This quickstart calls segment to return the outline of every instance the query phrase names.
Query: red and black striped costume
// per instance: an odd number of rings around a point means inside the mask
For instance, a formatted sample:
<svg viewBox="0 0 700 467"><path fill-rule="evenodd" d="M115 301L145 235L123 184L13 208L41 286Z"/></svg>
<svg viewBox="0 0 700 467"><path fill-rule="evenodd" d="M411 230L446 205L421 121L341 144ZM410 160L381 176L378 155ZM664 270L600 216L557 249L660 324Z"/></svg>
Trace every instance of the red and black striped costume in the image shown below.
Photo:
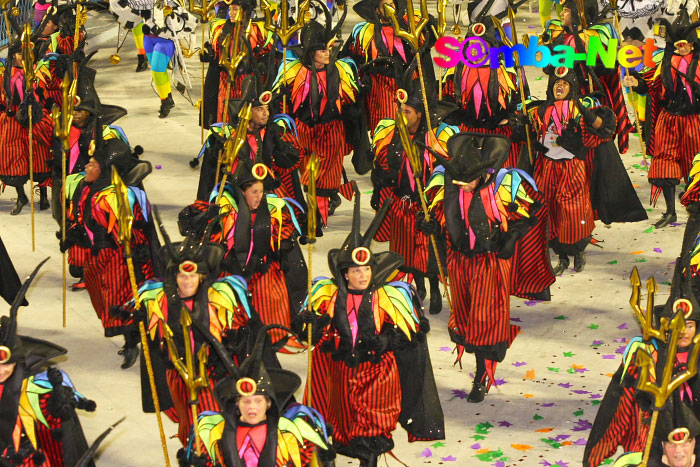
<svg viewBox="0 0 700 467"><path fill-rule="evenodd" d="M390 197L392 203L374 238L377 242L389 242L389 250L400 254L404 259L404 267L408 272L415 271L424 274L428 272L428 264L432 255L435 261L429 237L416 229L416 216L422 209L418 189L410 163L401 143L399 133L395 126L395 120L381 120L375 131L373 139L374 161L373 175L375 195L371 201L376 210ZM427 134L420 130L411 136L412 140L417 138L427 146L447 157L445 145L450 136L458 131L457 127L441 124L437 129ZM425 149L422 162L423 174L419 177L424 188L437 160ZM437 267L433 265L431 273L438 274Z"/></svg>
<svg viewBox="0 0 700 467"><path fill-rule="evenodd" d="M580 140L572 144L581 148L576 155L567 150L564 158L553 159L553 153L540 153L537 157L534 176L539 189L544 194L549 220L549 240L557 252L560 245L563 251L572 248L578 251L583 251L595 227L595 222L590 193L590 177L587 171L587 161L592 161L594 148L611 139L612 135L587 127L573 100L552 101L538 108L530 114L540 144L551 146L550 151L559 150L561 146L556 141L567 131L575 131ZM566 254L576 254L573 250Z"/></svg>
<svg viewBox="0 0 700 467"><path fill-rule="evenodd" d="M680 179L687 178L695 155L700 151L700 70L698 66L700 51L696 50L685 56L665 52L661 62L656 68L649 69L643 74L640 92L647 91L651 101L651 129L647 152L653 156L648 175L652 187L652 202L655 204L661 191L658 187L664 184L663 180L669 180L676 185Z"/></svg>
<svg viewBox="0 0 700 467"><path fill-rule="evenodd" d="M217 122L222 122L224 118L224 105L232 99L241 98L243 80L248 76L253 75L252 64L263 61L267 55L273 51L274 43L266 32L262 23L254 21L250 23L250 31L241 39L240 44L241 51L249 53L243 41L247 39L253 52L253 57L246 56L237 69L235 75L232 79L225 68L221 67L218 88ZM211 41L215 54L215 61L218 63L224 53L223 46L223 40L234 32L234 23L226 21L215 27L211 32ZM232 36L230 44L228 57L232 62L235 57L231 55L235 40ZM228 122L233 117L227 110ZM229 97L227 100L226 91L229 88ZM226 84L231 80L230 87Z"/></svg>
<svg viewBox="0 0 700 467"><path fill-rule="evenodd" d="M8 70L4 70L0 66L0 78L4 78L4 73L11 73L9 80L10 84L10 96L7 95L7 90L3 86L0 90L0 96L3 103L3 109L0 113L0 180L7 185L18 187L24 185L29 178L29 129L18 122L16 114L25 94L24 73L22 69L13 67ZM41 183L50 179L51 173L51 146L54 124L48 110L43 107L43 101L37 98L34 105L42 107L41 119L32 122L32 147L33 151L32 158L34 181Z"/></svg>
<svg viewBox="0 0 700 467"><path fill-rule="evenodd" d="M70 67L70 59L58 65L60 55L70 55L74 49L74 36L64 37L59 30L50 36L43 36L38 39L35 44L35 55L37 62L35 68L38 84L43 91L45 100L60 106L63 98L62 84L64 79L64 75L66 71L62 66L67 63ZM80 31L79 43L84 43L85 33Z"/></svg>
<svg viewBox="0 0 700 467"><path fill-rule="evenodd" d="M117 213L112 211L107 200L116 196L114 186L109 186L101 188L83 181L84 175L76 174L67 178L67 200L70 204L67 213L67 237L74 238L69 242L79 247L73 251L75 265L82 266L86 285L93 307L104 328L105 337L110 337L123 334L133 327L133 321L109 310L113 307L118 307L132 299L133 295L123 248L118 242L118 232ZM134 262L137 284L153 276L149 240L146 231L146 217L139 203L135 203L133 207L134 222L131 241L132 249L136 252Z"/></svg>

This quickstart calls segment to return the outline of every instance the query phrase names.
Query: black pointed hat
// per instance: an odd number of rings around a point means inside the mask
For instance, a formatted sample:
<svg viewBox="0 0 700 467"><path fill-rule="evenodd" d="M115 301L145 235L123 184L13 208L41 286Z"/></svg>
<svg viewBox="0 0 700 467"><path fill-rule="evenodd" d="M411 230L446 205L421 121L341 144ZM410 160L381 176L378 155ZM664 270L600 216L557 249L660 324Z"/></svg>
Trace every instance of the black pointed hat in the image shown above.
<svg viewBox="0 0 700 467"><path fill-rule="evenodd" d="M29 357L39 357L40 361L34 365L39 365L49 359L67 353L67 350L55 344L42 340L20 335L17 334L17 318L19 307L23 302L27 291L39 270L49 258L45 258L34 270L29 277L25 280L12 303L9 316L4 316L0 317L0 364L20 363Z"/></svg>
<svg viewBox="0 0 700 467"><path fill-rule="evenodd" d="M680 399L679 391L674 391L673 395L669 398L664 408L660 414L657 435L662 441L676 444L688 441L700 435L700 422L690 407Z"/></svg>
<svg viewBox="0 0 700 467"><path fill-rule="evenodd" d="M665 18L659 18L658 23L665 27L665 35L667 46L671 46L682 39L692 43L697 43L698 41L697 28L700 27L700 22L691 22L686 6L682 5L672 24Z"/></svg>
<svg viewBox="0 0 700 467"><path fill-rule="evenodd" d="M347 14L347 7L343 12L342 16L334 28L332 25L332 15L326 4L319 0L311 0L311 5L317 5L318 9L323 12L324 18L324 24L314 20L308 22L302 29L300 36L300 51L301 61L307 65L312 64L312 54L314 51L326 49L341 29Z"/></svg>
<svg viewBox="0 0 700 467"><path fill-rule="evenodd" d="M559 80L563 80L569 83L570 89L567 99L571 99L578 94L579 86L578 78L574 69L565 67L549 67L545 69L545 73L549 75L549 78L547 86L547 99L554 100L553 88L555 83Z"/></svg>
<svg viewBox="0 0 700 467"><path fill-rule="evenodd" d="M447 151L450 159L447 160L438 153L431 150L431 152L445 168L445 174L453 181L461 183L472 182L481 176L485 179L477 186L481 187L494 181L498 172L507 158L510 151L511 143L507 137L500 135L489 135L477 133L462 132L453 135L447 142Z"/></svg>
<svg viewBox="0 0 700 467"><path fill-rule="evenodd" d="M417 68L417 60L415 57L400 78L401 87L397 92L397 97L400 103L405 104L420 112L424 112L424 102L420 80L413 79L413 75Z"/></svg>
<svg viewBox="0 0 700 467"><path fill-rule="evenodd" d="M143 153L143 149L137 145L133 153L128 144L117 138L112 138L105 141L101 141L101 132L97 131L98 139L93 157L99 164L101 170L100 179L111 183L112 168L116 169L127 186L135 186L140 184L152 171L151 162L141 160L137 157ZM102 128L100 124L97 128Z"/></svg>
<svg viewBox="0 0 700 467"><path fill-rule="evenodd" d="M101 115L102 119L102 125L109 125L127 114L126 108L114 105L103 104L100 99L95 86L96 70L88 66L88 62L97 52L93 52L80 61L78 73L78 80L76 92L77 97L74 109L87 111L94 115Z"/></svg>

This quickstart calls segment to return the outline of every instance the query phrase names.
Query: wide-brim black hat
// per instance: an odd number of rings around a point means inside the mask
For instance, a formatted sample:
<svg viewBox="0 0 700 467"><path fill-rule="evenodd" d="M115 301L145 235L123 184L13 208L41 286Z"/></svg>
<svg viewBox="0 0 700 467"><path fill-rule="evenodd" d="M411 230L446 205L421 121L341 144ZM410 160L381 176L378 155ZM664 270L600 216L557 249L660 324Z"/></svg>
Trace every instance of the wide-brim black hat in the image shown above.
<svg viewBox="0 0 700 467"><path fill-rule="evenodd" d="M484 180L480 185L488 183L495 180L495 176L507 158L510 151L511 143L507 137L500 135L491 135L467 132L463 132L452 135L447 143L447 149L449 161L436 152L430 151L445 168L446 175L453 181L468 183L473 181L484 176Z"/></svg>
<svg viewBox="0 0 700 467"><path fill-rule="evenodd" d="M566 81L570 86L570 90L567 99L571 99L578 94L579 86L578 78L575 70L567 67L548 67L545 71L549 76L547 87L547 99L553 100L554 98L553 89L556 82L560 80Z"/></svg>

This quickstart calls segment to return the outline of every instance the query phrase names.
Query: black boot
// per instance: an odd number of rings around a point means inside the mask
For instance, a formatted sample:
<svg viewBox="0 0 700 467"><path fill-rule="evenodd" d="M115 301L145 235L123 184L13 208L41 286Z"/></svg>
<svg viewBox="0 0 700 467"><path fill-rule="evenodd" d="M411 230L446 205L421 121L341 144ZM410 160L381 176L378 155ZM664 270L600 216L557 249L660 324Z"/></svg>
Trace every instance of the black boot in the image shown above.
<svg viewBox="0 0 700 467"><path fill-rule="evenodd" d="M677 221L677 215L674 213L669 212L665 212L662 216L654 225L655 228L659 229L667 226L672 223Z"/></svg>
<svg viewBox="0 0 700 467"><path fill-rule="evenodd" d="M378 459L379 456L376 454L371 454L368 458L364 459L361 460L360 466L363 467L377 467Z"/></svg>
<svg viewBox="0 0 700 467"><path fill-rule="evenodd" d="M563 254L559 254L559 262L553 269L553 271L554 275L559 276L563 274L569 266L570 265L570 261L567 255Z"/></svg>
<svg viewBox="0 0 700 467"><path fill-rule="evenodd" d="M122 369L127 369L134 365L138 357L139 353L138 346L139 335L138 331L128 331L124 334L125 342L124 347L120 350L119 354L123 356L123 362L121 366Z"/></svg>
<svg viewBox="0 0 700 467"><path fill-rule="evenodd" d="M331 216L333 215L337 207L341 206L341 200L338 193L334 192L329 198L329 206L328 215Z"/></svg>
<svg viewBox="0 0 700 467"><path fill-rule="evenodd" d="M476 367L475 375L472 389L467 399L468 402L473 403L479 403L483 401L489 388L488 381L488 376L486 372L486 357L479 351L475 351Z"/></svg>
<svg viewBox="0 0 700 467"><path fill-rule="evenodd" d="M472 390L468 396L467 401L471 403L479 403L483 401L488 390L486 382L477 382L477 380L474 380Z"/></svg>
<svg viewBox="0 0 700 467"><path fill-rule="evenodd" d="M416 290L419 297L421 301L425 300L426 295L427 293L425 285L425 276L416 272L414 275L414 280L416 284Z"/></svg>
<svg viewBox="0 0 700 467"><path fill-rule="evenodd" d="M166 99L161 100L161 105L159 113L159 118L166 118L169 114L171 109L175 107L175 104L171 94L169 94Z"/></svg>
<svg viewBox="0 0 700 467"><path fill-rule="evenodd" d="M145 54L144 55L139 54L137 57L138 62L137 63L136 72L142 72L148 70L148 63L147 58Z"/></svg>
<svg viewBox="0 0 700 467"><path fill-rule="evenodd" d="M49 209L50 205L48 198L47 192L47 188L45 187L40 187L40 197L39 210L45 210Z"/></svg>
<svg viewBox="0 0 700 467"><path fill-rule="evenodd" d="M442 296L439 287L439 278L433 275L429 276L430 288L430 303L429 314L434 315L440 313L442 309Z"/></svg>
<svg viewBox="0 0 700 467"><path fill-rule="evenodd" d="M21 213L22 209L29 201L26 195L22 186L16 187L18 198L14 208L10 212L11 215L17 215Z"/></svg>
<svg viewBox="0 0 700 467"><path fill-rule="evenodd" d="M574 259L574 269L576 272L580 272L584 269L586 262L586 258L585 253L586 252L582 251L580 252L575 254Z"/></svg>
<svg viewBox="0 0 700 467"><path fill-rule="evenodd" d="M677 221L677 218L675 210L675 185L667 185L662 188L663 195L666 205L666 212L662 215L661 219L654 224L655 228L659 229L665 227L671 223Z"/></svg>

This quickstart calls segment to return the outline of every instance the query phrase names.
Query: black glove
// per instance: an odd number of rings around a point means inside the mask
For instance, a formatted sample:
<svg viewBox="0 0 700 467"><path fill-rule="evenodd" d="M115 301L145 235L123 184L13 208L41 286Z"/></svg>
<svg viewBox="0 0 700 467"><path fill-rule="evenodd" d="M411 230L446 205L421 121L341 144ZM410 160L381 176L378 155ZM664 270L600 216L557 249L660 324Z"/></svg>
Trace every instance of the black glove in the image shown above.
<svg viewBox="0 0 700 467"><path fill-rule="evenodd" d="M189 452L189 457L186 448L180 448L177 453L177 456L179 467L207 467L208 463L208 458L204 454L197 456L194 451Z"/></svg>
<svg viewBox="0 0 700 467"><path fill-rule="evenodd" d="M562 134L556 138L556 144L573 154L579 159L584 160L586 159L588 152L588 148L583 145L579 128L574 129L572 126L567 126L562 132Z"/></svg>
<svg viewBox="0 0 700 467"><path fill-rule="evenodd" d="M293 167L298 163L300 155L299 152L292 144L286 143L280 138L276 138L273 156L274 162L279 168L288 169Z"/></svg>
<svg viewBox="0 0 700 467"><path fill-rule="evenodd" d="M35 100L33 92L31 92L26 95L25 101L20 104L16 116L17 121L22 127L29 128L29 109L31 106L32 116L32 124L35 125L41 120L43 116L42 105Z"/></svg>
<svg viewBox="0 0 700 467"><path fill-rule="evenodd" d="M215 52L211 44L209 41L205 42L205 43L203 48L199 55L200 62L206 63L210 63L216 61Z"/></svg>
<svg viewBox="0 0 700 467"><path fill-rule="evenodd" d="M49 413L53 416L61 420L70 419L74 414L74 410L77 404L74 392L70 387L63 386L63 374L57 369L52 367L47 370L48 379L53 388L49 395L47 406Z"/></svg>
<svg viewBox="0 0 700 467"><path fill-rule="evenodd" d="M376 352L375 353L380 355L386 352L389 346L390 342L389 337L383 334L382 334L371 337L368 341L368 346L369 350Z"/></svg>
<svg viewBox="0 0 700 467"><path fill-rule="evenodd" d="M580 100L574 99L575 104L577 108L581 114L585 123L587 127L591 127L598 117L592 109L587 108L582 104Z"/></svg>
<svg viewBox="0 0 700 467"><path fill-rule="evenodd" d="M521 114L515 114L509 118L508 126L509 125L512 133L510 138L512 143L518 143L523 142L527 140L528 120L526 116Z"/></svg>
<svg viewBox="0 0 700 467"><path fill-rule="evenodd" d="M421 232L427 235L432 235L440 233L440 226L437 220L431 215L430 220L426 221L423 212L419 211L416 215L416 229Z"/></svg>
<svg viewBox="0 0 700 467"><path fill-rule="evenodd" d="M322 338L326 327L331 323L331 315L325 314L318 316L313 311L305 310L298 315L301 322L312 325L312 345L316 345ZM301 337L304 339L308 337L308 333L304 332Z"/></svg>

